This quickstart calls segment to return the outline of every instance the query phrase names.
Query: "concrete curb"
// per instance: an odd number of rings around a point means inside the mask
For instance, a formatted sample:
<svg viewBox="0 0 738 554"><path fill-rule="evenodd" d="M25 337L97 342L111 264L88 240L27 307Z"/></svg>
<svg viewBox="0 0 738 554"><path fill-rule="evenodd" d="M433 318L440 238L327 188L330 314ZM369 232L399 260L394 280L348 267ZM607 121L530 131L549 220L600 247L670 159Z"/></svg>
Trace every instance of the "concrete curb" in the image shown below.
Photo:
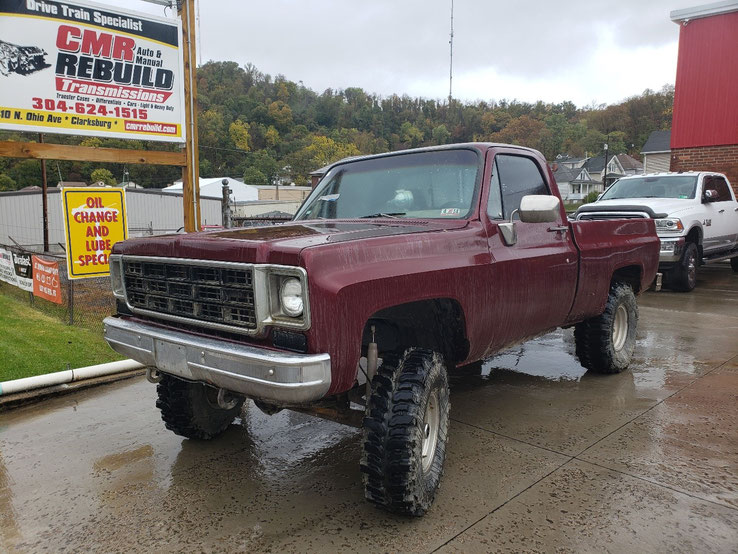
<svg viewBox="0 0 738 554"><path fill-rule="evenodd" d="M146 369L135 369L127 371L66 383L9 394L0 396L0 413L21 406L41 401L47 398L76 392L84 389L144 375Z"/></svg>

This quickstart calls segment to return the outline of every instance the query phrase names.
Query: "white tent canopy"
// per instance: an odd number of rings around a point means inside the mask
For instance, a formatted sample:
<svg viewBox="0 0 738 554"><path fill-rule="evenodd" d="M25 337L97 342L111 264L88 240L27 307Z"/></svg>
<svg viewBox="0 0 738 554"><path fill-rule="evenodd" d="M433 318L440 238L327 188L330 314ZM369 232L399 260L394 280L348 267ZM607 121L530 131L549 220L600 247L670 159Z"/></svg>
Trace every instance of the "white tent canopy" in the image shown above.
<svg viewBox="0 0 738 554"><path fill-rule="evenodd" d="M231 191L231 197L235 202L254 201L259 199L258 189L239 180L228 177L220 177L216 178L199 178L200 196L222 198L222 180L227 178L229 187ZM183 189L183 184L181 180L178 180L172 185L161 190L164 192L175 193L182 193Z"/></svg>

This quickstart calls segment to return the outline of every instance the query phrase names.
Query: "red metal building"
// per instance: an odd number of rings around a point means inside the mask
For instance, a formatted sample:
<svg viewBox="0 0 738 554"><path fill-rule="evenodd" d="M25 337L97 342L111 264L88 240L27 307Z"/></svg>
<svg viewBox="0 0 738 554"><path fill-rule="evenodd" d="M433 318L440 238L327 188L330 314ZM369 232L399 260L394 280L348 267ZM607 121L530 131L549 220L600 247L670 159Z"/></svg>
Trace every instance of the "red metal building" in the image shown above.
<svg viewBox="0 0 738 554"><path fill-rule="evenodd" d="M671 12L671 20L680 25L679 47L671 139L671 171L706 170L725 172L738 195L738 1L729 0Z"/></svg>

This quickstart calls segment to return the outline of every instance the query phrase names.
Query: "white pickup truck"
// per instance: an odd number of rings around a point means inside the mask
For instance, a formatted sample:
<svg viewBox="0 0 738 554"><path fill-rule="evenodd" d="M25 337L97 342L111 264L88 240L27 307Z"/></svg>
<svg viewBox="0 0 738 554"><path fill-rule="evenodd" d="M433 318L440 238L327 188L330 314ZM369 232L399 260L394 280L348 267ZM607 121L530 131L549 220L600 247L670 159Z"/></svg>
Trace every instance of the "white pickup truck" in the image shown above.
<svg viewBox="0 0 738 554"><path fill-rule="evenodd" d="M738 203L727 179L724 174L707 172L687 172L683 173L664 173L624 177L612 184L596 202L582 206L576 211L575 220L594 220L624 218L655 218L657 233L661 241L659 271L664 274L664 284L673 289L688 292L696 286L696 268L703 263L730 259L732 269L738 273Z"/></svg>

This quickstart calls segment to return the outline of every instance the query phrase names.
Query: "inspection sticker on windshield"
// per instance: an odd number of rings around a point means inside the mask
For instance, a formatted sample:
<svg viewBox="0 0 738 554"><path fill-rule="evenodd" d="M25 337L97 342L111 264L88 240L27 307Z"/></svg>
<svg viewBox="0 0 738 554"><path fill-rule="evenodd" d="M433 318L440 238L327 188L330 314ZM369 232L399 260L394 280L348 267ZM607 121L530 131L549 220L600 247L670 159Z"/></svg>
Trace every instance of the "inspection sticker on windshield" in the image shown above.
<svg viewBox="0 0 738 554"><path fill-rule="evenodd" d="M318 200L327 202L336 201L340 196L340 194L333 194L329 195L325 195L318 198Z"/></svg>
<svg viewBox="0 0 738 554"><path fill-rule="evenodd" d="M451 216L458 215L461 213L461 209L457 208L445 208L440 210L440 215L445 216Z"/></svg>

